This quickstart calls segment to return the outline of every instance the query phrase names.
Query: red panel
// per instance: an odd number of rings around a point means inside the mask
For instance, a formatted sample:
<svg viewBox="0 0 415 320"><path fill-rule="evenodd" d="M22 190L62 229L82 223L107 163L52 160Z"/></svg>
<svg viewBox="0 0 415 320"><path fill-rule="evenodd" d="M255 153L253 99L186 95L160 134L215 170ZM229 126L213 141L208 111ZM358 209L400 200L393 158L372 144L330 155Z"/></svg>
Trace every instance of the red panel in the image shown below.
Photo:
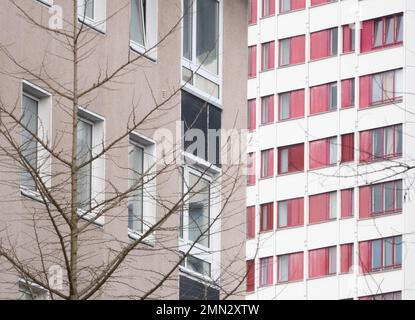
<svg viewBox="0 0 415 320"><path fill-rule="evenodd" d="M269 257L267 260L267 285L272 285L273 283L273 257Z"/></svg>
<svg viewBox="0 0 415 320"><path fill-rule="evenodd" d="M310 114L314 114L327 111L328 109L328 100L329 98L328 85L322 85L320 86L313 87L311 88L310 103Z"/></svg>
<svg viewBox="0 0 415 320"><path fill-rule="evenodd" d="M341 160L342 163L354 161L354 134L352 133L350 134L346 134L341 136L342 142L341 140L342 145L342 149Z"/></svg>
<svg viewBox="0 0 415 320"><path fill-rule="evenodd" d="M299 118L304 117L305 106L305 102L304 89L300 90L294 91L290 93L290 109L291 107L290 114L291 118Z"/></svg>
<svg viewBox="0 0 415 320"><path fill-rule="evenodd" d="M366 274L370 272L371 270L371 243L370 241L366 241L364 242L360 242L359 245L359 259L360 273Z"/></svg>
<svg viewBox="0 0 415 320"><path fill-rule="evenodd" d="M330 30L325 30L317 32L311 34L311 60L319 59L322 58L327 57L329 56L330 34Z"/></svg>
<svg viewBox="0 0 415 320"><path fill-rule="evenodd" d="M343 25L343 53L347 53L352 52L351 47L351 30L349 25L345 25L344 27Z"/></svg>
<svg viewBox="0 0 415 320"><path fill-rule="evenodd" d="M251 0L251 16L249 18L249 23L252 24L257 24L258 0Z"/></svg>
<svg viewBox="0 0 415 320"><path fill-rule="evenodd" d="M344 244L346 245L341 245L341 273L347 273L351 272L351 269L353 261L353 244Z"/></svg>
<svg viewBox="0 0 415 320"><path fill-rule="evenodd" d="M341 84L342 86L342 108L345 108L350 107L354 105L354 101L352 101L352 94L351 96L352 88L352 83L353 83L352 79L346 79L348 80L343 80Z"/></svg>
<svg viewBox="0 0 415 320"><path fill-rule="evenodd" d="M322 248L324 249L321 249L309 251L309 276L310 278L322 276L326 275L328 272L327 268L328 264L328 252L327 248Z"/></svg>
<svg viewBox="0 0 415 320"><path fill-rule="evenodd" d="M288 171L291 172L304 171L304 144L300 144L300 145L291 146L289 149L288 154Z"/></svg>
<svg viewBox="0 0 415 320"><path fill-rule="evenodd" d="M275 111L274 113L275 108L274 104L274 95L273 95L269 97L268 104L268 121L269 123L273 123L274 121L275 115L274 117Z"/></svg>
<svg viewBox="0 0 415 320"><path fill-rule="evenodd" d="M256 77L257 69L257 46L252 46L248 48L249 52L249 71L248 76L252 78L252 77Z"/></svg>
<svg viewBox="0 0 415 320"><path fill-rule="evenodd" d="M268 69L274 69L275 65L275 43L273 40L271 43L270 41L269 56L269 64ZM272 0L274 1L276 0Z"/></svg>
<svg viewBox="0 0 415 320"><path fill-rule="evenodd" d="M371 105L371 78L373 78L370 75L366 76L360 77L360 108L366 108Z"/></svg>
<svg viewBox="0 0 415 320"><path fill-rule="evenodd" d="M247 208L247 238L250 239L255 238L255 206L252 206Z"/></svg>
<svg viewBox="0 0 415 320"><path fill-rule="evenodd" d="M352 189L348 189L346 190L342 190L341 193L341 217L344 218L350 217L353 216L353 194L354 190Z"/></svg>
<svg viewBox="0 0 415 320"><path fill-rule="evenodd" d="M256 128L256 100L254 99L248 101L248 108L250 123L249 121L248 128L250 130L255 130Z"/></svg>
<svg viewBox="0 0 415 320"><path fill-rule="evenodd" d="M364 187L360 187L359 192L359 218L362 219L370 217L371 211L371 188L370 186L366 186Z"/></svg>
<svg viewBox="0 0 415 320"><path fill-rule="evenodd" d="M321 139L323 140L319 140L310 142L309 160L310 164L310 169L320 168L323 167L327 166L328 162L328 152L329 144L327 139Z"/></svg>
<svg viewBox="0 0 415 320"><path fill-rule="evenodd" d="M364 132L360 132L360 136L359 157L359 161L362 163L369 162L372 158L372 144L371 139L372 141L372 135L371 131L362 131Z"/></svg>
<svg viewBox="0 0 415 320"><path fill-rule="evenodd" d="M269 14L270 16L275 15L275 12L276 0L266 0L264 1L269 1Z"/></svg>
<svg viewBox="0 0 415 320"><path fill-rule="evenodd" d="M305 35L301 35L303 36L299 36L291 38L291 48L290 53L291 55L290 59L290 63L293 64L304 63L305 61Z"/></svg>
<svg viewBox="0 0 415 320"><path fill-rule="evenodd" d="M291 6L292 10L297 10L306 8L305 7L305 0L291 0Z"/></svg>
<svg viewBox="0 0 415 320"><path fill-rule="evenodd" d="M288 261L289 266L289 270L288 277L289 281L294 281L301 280L303 279L304 269L304 256L303 252L299 252L301 253L290 254L289 257L289 263Z"/></svg>
<svg viewBox="0 0 415 320"><path fill-rule="evenodd" d="M328 210L329 210L328 206L329 194L325 193L326 194L322 194L311 196L309 198L309 223L314 223L318 222L325 221L328 219Z"/></svg>
<svg viewBox="0 0 415 320"><path fill-rule="evenodd" d="M253 260L251 260L246 262L247 273L246 278L246 282L247 292L251 292L255 290L255 261Z"/></svg>
<svg viewBox="0 0 415 320"><path fill-rule="evenodd" d="M373 46L373 20L367 20L369 21L365 21L362 23L361 36L361 52L367 52L372 50Z"/></svg>
<svg viewBox="0 0 415 320"><path fill-rule="evenodd" d="M311 0L311 4L312 6L326 3L330 2L332 0Z"/></svg>
<svg viewBox="0 0 415 320"><path fill-rule="evenodd" d="M272 149L268 151L268 176L271 177L274 175L274 150Z"/></svg>
<svg viewBox="0 0 415 320"><path fill-rule="evenodd" d="M297 199L289 200L288 203L288 226L292 227L293 226L300 226L304 225L304 200L303 198L299 198Z"/></svg>

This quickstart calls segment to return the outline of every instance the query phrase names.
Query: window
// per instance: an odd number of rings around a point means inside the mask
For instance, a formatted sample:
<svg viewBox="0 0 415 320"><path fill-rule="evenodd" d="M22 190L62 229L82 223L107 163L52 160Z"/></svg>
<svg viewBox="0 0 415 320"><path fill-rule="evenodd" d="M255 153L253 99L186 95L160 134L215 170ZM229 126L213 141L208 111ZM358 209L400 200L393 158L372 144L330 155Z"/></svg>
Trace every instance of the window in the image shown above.
<svg viewBox="0 0 415 320"><path fill-rule="evenodd" d="M156 204L154 200L156 185L154 179L155 170L154 166L156 156L155 151L155 142L137 133L130 134L129 155L129 188L131 191L128 198L128 228L130 237L134 237L145 232L154 224L155 220Z"/></svg>
<svg viewBox="0 0 415 320"><path fill-rule="evenodd" d="M295 145L284 147L280 147L278 150L278 174L292 173L297 172L304 171L304 144Z"/></svg>
<svg viewBox="0 0 415 320"><path fill-rule="evenodd" d="M303 252L298 252L300 253L295 253L291 254L283 255L277 257L278 265L278 277L277 279L278 283L281 283L293 281L298 281L303 279L303 272L304 256Z"/></svg>
<svg viewBox="0 0 415 320"><path fill-rule="evenodd" d="M250 0L248 10L249 10L248 15L248 23L251 24L255 24L257 23L258 7L258 0Z"/></svg>
<svg viewBox="0 0 415 320"><path fill-rule="evenodd" d="M354 160L354 133L350 133L352 134L345 134L341 136L341 163L353 162Z"/></svg>
<svg viewBox="0 0 415 320"><path fill-rule="evenodd" d="M262 64L261 69L262 71L266 71L274 69L275 65L274 61L275 57L275 43L274 41L262 44Z"/></svg>
<svg viewBox="0 0 415 320"><path fill-rule="evenodd" d="M305 99L304 93L304 89L279 94L279 121L284 120L300 118L304 117Z"/></svg>
<svg viewBox="0 0 415 320"><path fill-rule="evenodd" d="M139 0L131 0L130 38L130 44L131 48L141 53L144 53L151 58L156 59L156 53L153 47L157 44L157 1ZM192 20L192 15L186 0L184 0L183 21L183 29L188 30L191 26ZM185 57L189 54L191 45L188 41L192 41L188 38L183 38L183 53ZM187 35L190 33L186 32L184 33Z"/></svg>
<svg viewBox="0 0 415 320"><path fill-rule="evenodd" d="M105 175L105 160L101 157L92 161L93 157L102 151L104 138L104 130L105 124L103 119L99 116L80 107L78 112L77 135L77 164L78 168L77 175L77 206L79 214L86 219L94 219L94 223L101 225L103 224L104 217L102 216L95 219L95 213L94 207L103 201L105 196L105 183L103 183Z"/></svg>
<svg viewBox="0 0 415 320"><path fill-rule="evenodd" d="M47 291L43 288L39 286L34 284L30 284L25 281L21 280L20 282L19 280L19 300L47 300L49 299L49 295Z"/></svg>
<svg viewBox="0 0 415 320"><path fill-rule="evenodd" d="M254 131L256 128L256 100L254 99L248 101L248 128L250 131Z"/></svg>
<svg viewBox="0 0 415 320"><path fill-rule="evenodd" d="M346 218L355 216L354 215L354 189L344 189L346 190L341 190L341 218Z"/></svg>
<svg viewBox="0 0 415 320"><path fill-rule="evenodd" d="M337 109L337 83L329 83L331 84L326 84L313 87L310 90L310 114L315 114L324 112L333 111Z"/></svg>
<svg viewBox="0 0 415 320"><path fill-rule="evenodd" d="M387 214L390 214L402 211L403 194L402 189L403 187L401 180L366 186L360 187L359 199L359 211L361 219Z"/></svg>
<svg viewBox="0 0 415 320"><path fill-rule="evenodd" d="M260 259L260 285L261 287L274 284L273 283L273 257L266 257L268 258L264 258Z"/></svg>
<svg viewBox="0 0 415 320"><path fill-rule="evenodd" d="M381 294L359 297L359 300L402 300L402 295L401 291L396 292L384 293Z"/></svg>
<svg viewBox="0 0 415 320"><path fill-rule="evenodd" d="M261 152L261 178L268 178L273 176L274 174L274 151L273 149L269 149Z"/></svg>
<svg viewBox="0 0 415 320"><path fill-rule="evenodd" d="M364 21L362 24L361 39L361 52L367 52L376 49L401 44L403 41L403 14L402 13L391 16L383 17L377 19Z"/></svg>
<svg viewBox="0 0 415 320"><path fill-rule="evenodd" d="M343 26L343 53L351 53L355 51L355 31L356 27L355 24L349 24Z"/></svg>
<svg viewBox="0 0 415 320"><path fill-rule="evenodd" d="M257 47L256 45L254 46L250 46L248 49L248 53L249 59L248 57L249 62L248 69L248 74L249 78L253 78L256 77L257 69Z"/></svg>
<svg viewBox="0 0 415 320"><path fill-rule="evenodd" d="M185 262L185 268L186 268L194 272L204 276L211 277L211 264L194 256L190 255L186 257Z"/></svg>
<svg viewBox="0 0 415 320"><path fill-rule="evenodd" d="M315 223L327 221L332 220L337 218L337 192L332 192L315 195L309 197L309 223Z"/></svg>
<svg viewBox="0 0 415 320"><path fill-rule="evenodd" d="M302 63L304 63L305 59L305 35L301 35L296 37L280 40L280 58L279 65L284 66Z"/></svg>
<svg viewBox="0 0 415 320"><path fill-rule="evenodd" d="M246 264L247 272L246 279L246 283L247 289L246 287L247 292L253 292L255 289L255 261L253 260L248 260Z"/></svg>
<svg viewBox="0 0 415 320"><path fill-rule="evenodd" d="M349 244L344 244L340 246L340 250L341 258L340 256L341 262L341 268L340 272L343 273L349 273L353 271L352 269L353 265L353 243Z"/></svg>
<svg viewBox="0 0 415 320"><path fill-rule="evenodd" d="M342 89L341 98L341 106L344 110L346 108L353 107L355 104L355 80L353 79L348 79L346 80L342 80L341 85L341 91Z"/></svg>
<svg viewBox="0 0 415 320"><path fill-rule="evenodd" d="M274 96L272 95L270 96L262 97L261 100L261 124L264 125L269 124L274 122Z"/></svg>
<svg viewBox="0 0 415 320"><path fill-rule="evenodd" d="M398 69L390 71L366 76L360 77L360 108L364 108L375 105L393 102L393 101L397 101L402 99L403 89L402 85L403 77L403 73L402 69Z"/></svg>
<svg viewBox="0 0 415 320"><path fill-rule="evenodd" d="M304 225L304 198L299 198L297 199L292 199L278 202L278 218L277 220L278 224L278 228L282 228L300 226Z"/></svg>
<svg viewBox="0 0 415 320"><path fill-rule="evenodd" d="M311 33L310 39L311 45L311 54L310 58L313 60L334 56L338 54L338 28L329 29L317 32Z"/></svg>
<svg viewBox="0 0 415 320"><path fill-rule="evenodd" d="M374 161L379 160L384 160L392 158L396 158L402 156L402 124L393 126L381 128L360 132L360 162L365 163Z"/></svg>
<svg viewBox="0 0 415 320"><path fill-rule="evenodd" d="M78 17L81 22L85 23L98 30L102 32L106 32L106 18L107 20L106 10L107 0L78 0Z"/></svg>
<svg viewBox="0 0 415 320"><path fill-rule="evenodd" d="M222 2L217 0L184 0L183 39L182 43L183 47L183 57L182 62L183 70L192 74L192 82L185 85L208 98L214 98L220 102L221 69L219 53L221 49L222 36L220 30L221 8ZM157 1L147 1L148 4Z"/></svg>
<svg viewBox="0 0 415 320"><path fill-rule="evenodd" d="M220 136L218 133L221 128L221 119L222 113L220 109L213 105L183 90L182 93L182 104L181 108L182 112L182 120L184 124L184 148L185 152L192 154L215 165L219 166L221 157L220 158L221 145Z"/></svg>
<svg viewBox="0 0 415 320"><path fill-rule="evenodd" d="M333 275L337 273L337 247L329 247L327 248L317 249L309 251L309 277L312 278Z"/></svg>
<svg viewBox="0 0 415 320"><path fill-rule="evenodd" d="M247 208L247 239L251 239L255 238L255 222L256 210L255 206L252 206Z"/></svg>
<svg viewBox="0 0 415 320"><path fill-rule="evenodd" d="M248 167L247 169L248 173L247 178L247 182L248 186L253 185L255 185L256 181L256 166L255 153L250 153L249 152L247 161Z"/></svg>
<svg viewBox="0 0 415 320"><path fill-rule="evenodd" d="M284 13L296 10L304 9L305 7L305 0L279 0L280 2L280 13Z"/></svg>
<svg viewBox="0 0 415 320"><path fill-rule="evenodd" d="M377 271L383 271L389 269L396 268L400 268L402 264L402 236L396 236L394 237L374 240L362 242L359 243L359 255L361 271L365 274L370 272Z"/></svg>
<svg viewBox="0 0 415 320"><path fill-rule="evenodd" d="M33 197L38 198L38 192L37 183L43 183L46 187L50 186L51 159L49 154L41 145L38 141L43 141L46 145L50 139L50 118L52 100L50 95L41 89L25 81L22 84L21 108L22 112L20 120L21 121L20 136L20 146L23 158L25 159L26 166L22 166L20 176L20 189L23 194L29 197ZM38 179L43 177L45 178L42 182Z"/></svg>
<svg viewBox="0 0 415 320"><path fill-rule="evenodd" d="M339 1L337 0L311 0L311 6L315 6L317 5L330 3Z"/></svg>
<svg viewBox="0 0 415 320"><path fill-rule="evenodd" d="M265 232L274 230L273 229L273 203L267 203L269 204L265 204L261 205L260 210L260 232Z"/></svg>
<svg viewBox="0 0 415 320"><path fill-rule="evenodd" d="M262 0L262 17L267 17L271 16L275 14L275 1L277 0Z"/></svg>
<svg viewBox="0 0 415 320"><path fill-rule="evenodd" d="M310 142L310 154L309 159L310 165L310 169L314 169L326 167L332 165L337 165L337 137L332 137L328 138Z"/></svg>

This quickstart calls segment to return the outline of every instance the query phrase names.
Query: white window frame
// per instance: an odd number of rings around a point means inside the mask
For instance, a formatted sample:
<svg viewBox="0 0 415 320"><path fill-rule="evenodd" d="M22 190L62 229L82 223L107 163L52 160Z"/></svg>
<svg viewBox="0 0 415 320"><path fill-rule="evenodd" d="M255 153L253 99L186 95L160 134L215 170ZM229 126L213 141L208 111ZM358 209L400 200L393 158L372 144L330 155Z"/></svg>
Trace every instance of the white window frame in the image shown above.
<svg viewBox="0 0 415 320"><path fill-rule="evenodd" d="M78 0L78 20L83 23L94 29L103 33L107 32L106 31L107 9L107 0L91 0L94 1L94 19L84 16L85 0Z"/></svg>
<svg viewBox="0 0 415 320"><path fill-rule="evenodd" d="M50 295L49 291L42 287L36 284L29 281L27 281L23 279L19 279L17 284L18 286L19 298L21 301L21 294L27 294L31 295L30 288L29 290L30 287L32 291L35 291L40 292L43 296L44 294L44 299L31 299L34 300L50 300Z"/></svg>
<svg viewBox="0 0 415 320"><path fill-rule="evenodd" d="M156 211L157 207L156 200L156 169L156 157L157 153L155 141L137 132L131 132L129 139L129 143L142 148L144 152L143 157L143 172L146 174L143 179L143 232L138 232L129 228L127 222L128 235L132 240L137 240L151 228L156 222ZM155 240L153 233L143 240L147 245L153 245ZM128 208L127 210L127 218L128 216Z"/></svg>
<svg viewBox="0 0 415 320"><path fill-rule="evenodd" d="M221 242L220 232L221 226L221 219L220 217L214 222L221 210L221 198L219 186L221 184L217 181L212 181L215 179L202 170L202 172L185 164L182 168L183 172L183 191L185 195L188 190L190 173L207 180L210 184L210 192L209 237L209 248L198 243L194 243L189 240L188 231L189 220L188 211L185 207L182 212L183 234L183 238L179 233L179 247L181 252L189 253L189 254L211 264L211 277L202 276L198 274L198 277L207 280L216 279L220 274L221 269L220 262L221 252L220 254ZM189 199L189 195L186 195L184 199L184 203L188 203ZM186 272L194 273L194 271L181 267L186 269ZM215 198L215 202L211 200Z"/></svg>
<svg viewBox="0 0 415 320"><path fill-rule="evenodd" d="M130 34L130 48L140 54L145 54L145 56L152 60L156 61L158 56L157 51L157 45L156 47L158 41L157 37L158 33L158 0L147 0L146 5L146 24L144 27L144 38L145 44L144 46L132 40ZM130 3L130 29L131 27L131 5ZM137 1L135 0L129 0L132 1Z"/></svg>
<svg viewBox="0 0 415 320"><path fill-rule="evenodd" d="M84 121L92 124L92 157L94 157L101 152L103 148L102 144L105 140L105 118L91 111L81 107L78 107L78 117ZM94 207L98 203L105 201L105 172L106 168L104 156L102 156L92 162L91 177L92 175L91 184L91 207ZM86 212L81 209L78 209L78 215L85 220L93 220L99 212ZM105 223L105 216L103 214L92 223L102 227Z"/></svg>
<svg viewBox="0 0 415 320"><path fill-rule="evenodd" d="M25 80L22 81L21 94L20 96L23 101L23 94L38 102L38 135L37 133L38 138L48 144L49 146L52 145L52 95L39 87ZM51 187L51 165L52 163L51 158L47 151L38 143L37 150L37 165L41 177L44 177L44 183L47 188ZM38 201L43 201L40 195L36 190L32 190L22 185L19 180L20 190L22 195ZM21 110L23 110L23 105L21 105Z"/></svg>
<svg viewBox="0 0 415 320"><path fill-rule="evenodd" d="M201 66L196 63L196 50L197 32L195 32L196 24L197 1L201 0L194 0L192 11L193 24L192 43L192 61L184 57L183 45L181 45L182 68L181 69L181 85L188 89L190 92L210 101L215 104L222 105L222 99L223 95L222 92L223 64L223 0L216 0L219 4L219 22L218 57L218 75L214 74L211 72L206 70ZM211 94L200 89L193 84L196 74L206 79L219 86L219 99ZM187 82L183 80L183 67L191 71L193 76L193 81L189 81ZM182 0L181 3L184 9L184 1ZM183 22L182 20L181 27L184 30ZM183 33L181 38L183 42Z"/></svg>

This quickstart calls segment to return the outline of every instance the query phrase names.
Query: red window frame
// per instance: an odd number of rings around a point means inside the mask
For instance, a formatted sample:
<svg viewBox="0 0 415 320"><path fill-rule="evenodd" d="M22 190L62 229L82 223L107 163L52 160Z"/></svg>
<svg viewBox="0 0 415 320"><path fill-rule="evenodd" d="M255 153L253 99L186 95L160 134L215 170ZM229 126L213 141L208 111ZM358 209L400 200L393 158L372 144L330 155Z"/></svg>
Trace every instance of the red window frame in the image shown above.
<svg viewBox="0 0 415 320"><path fill-rule="evenodd" d="M298 253L294 253L283 255L277 256L277 283L286 283L296 281L300 281L304 279L304 253L302 252L296 252ZM288 257L288 279L286 280L281 280L280 278L281 258L284 257Z"/></svg>
<svg viewBox="0 0 415 320"><path fill-rule="evenodd" d="M274 149L267 149L269 150L265 150L261 151L261 179L270 178L274 176ZM267 164L267 169L265 173L265 170L264 165L265 161Z"/></svg>
<svg viewBox="0 0 415 320"><path fill-rule="evenodd" d="M333 31L337 29L337 33L339 28L335 27L333 28L327 29L311 33L310 36L310 60L312 61L332 57L338 55L338 44L337 47L337 52L333 54L332 49ZM338 35L337 40L338 42Z"/></svg>
<svg viewBox="0 0 415 320"><path fill-rule="evenodd" d="M250 0L249 6L250 6L248 22L251 25L253 25L257 23L258 7L258 0Z"/></svg>
<svg viewBox="0 0 415 320"><path fill-rule="evenodd" d="M300 35L293 37L279 40L279 65L280 67L284 67L297 64L303 64L305 61L305 35ZM283 45L282 46L283 41L289 41L290 50L289 51L289 63L287 64L283 64L281 60L282 57Z"/></svg>
<svg viewBox="0 0 415 320"><path fill-rule="evenodd" d="M287 146L278 148L278 173L282 175L283 174L285 174L297 172L303 172L304 170L304 144L297 144L295 145ZM282 172L282 157L281 155L283 150L287 150L288 154L287 165L288 169L286 172Z"/></svg>
<svg viewBox="0 0 415 320"><path fill-rule="evenodd" d="M295 199L291 199L277 202L277 229L281 229L295 227L303 226L304 224L304 198L297 198ZM285 201L287 204L287 225L285 226L281 226L280 224L279 213L280 204L284 203Z"/></svg>
<svg viewBox="0 0 415 320"><path fill-rule="evenodd" d="M252 100L248 100L248 130L251 131L255 131L256 129L256 99L250 99Z"/></svg>
<svg viewBox="0 0 415 320"><path fill-rule="evenodd" d="M354 133L349 133L351 134L345 134L341 136L341 163L353 162L354 160L354 155L355 151L354 144Z"/></svg>
<svg viewBox="0 0 415 320"><path fill-rule="evenodd" d="M402 125L397 125L379 128L360 132L360 140L359 151L360 155L359 157L360 163L368 163L378 161L382 161L390 159L398 158L402 156L402 149L399 153L397 150L398 149L397 140L398 129L400 128L400 134L402 134ZM394 132L393 137L393 147L394 151L393 154L385 154L385 129L393 128ZM382 156L376 156L373 149L374 145L374 131L382 129ZM402 141L403 136L400 140Z"/></svg>
<svg viewBox="0 0 415 320"><path fill-rule="evenodd" d="M275 8L276 0L262 0L262 18L270 17L275 15ZM268 14L266 14L264 8L265 10L265 2L268 2L268 6L269 10Z"/></svg>
<svg viewBox="0 0 415 320"><path fill-rule="evenodd" d="M247 272L246 277L246 290L247 292L251 292L255 291L255 260L248 260L246 263Z"/></svg>
<svg viewBox="0 0 415 320"><path fill-rule="evenodd" d="M333 2L337 2L337 0L311 0L311 6L315 6L324 4L328 4Z"/></svg>
<svg viewBox="0 0 415 320"><path fill-rule="evenodd" d="M279 9L280 14L283 14L299 10L301 10L305 9L306 3L305 5L305 0L290 0L291 4L291 9L289 10L283 11L281 10L282 6L282 0L279 0Z"/></svg>
<svg viewBox="0 0 415 320"><path fill-rule="evenodd" d="M287 121L287 120L303 118L304 117L305 109L305 89L299 89L301 90L296 90L279 94L278 120L281 121ZM281 116L282 112L282 96L286 94L289 95L289 117L283 120Z"/></svg>
<svg viewBox="0 0 415 320"><path fill-rule="evenodd" d="M344 274L344 273L348 273L352 272L353 260L353 250L354 246L353 243L349 243L351 244L344 244L340 246L340 250L341 258L340 256L341 261L341 265L340 272Z"/></svg>
<svg viewBox="0 0 415 320"><path fill-rule="evenodd" d="M336 218L330 218L330 204L331 194L337 192L335 191L331 192L328 192L309 196L309 224L311 224L332 221L337 219L337 211L336 214Z"/></svg>
<svg viewBox="0 0 415 320"><path fill-rule="evenodd" d="M261 57L261 71L264 72L273 70L275 67L275 41L271 41L269 42L263 43L261 47L262 48ZM268 45L269 46L268 51L268 59L266 64L265 62L265 49Z"/></svg>
<svg viewBox="0 0 415 320"><path fill-rule="evenodd" d="M355 80L356 79L352 78L350 79L342 80L341 83L341 108L343 109L350 108L355 106Z"/></svg>
<svg viewBox="0 0 415 320"><path fill-rule="evenodd" d="M316 140L309 142L309 164L310 170L323 168L326 167L338 165L336 160L336 164L330 164L330 160L331 140L338 137L330 137L328 138ZM336 157L337 160L337 154ZM337 145L337 140L336 143Z"/></svg>
<svg viewBox="0 0 415 320"><path fill-rule="evenodd" d="M352 188L350 189L341 190L341 217L342 219L352 217L354 216L354 189Z"/></svg>
<svg viewBox="0 0 415 320"><path fill-rule="evenodd" d="M336 104L335 108L331 108L331 102L332 98L331 91L331 87L337 85L337 96L339 90L337 82L329 83L312 87L310 89L310 115L336 111L338 106L336 99Z"/></svg>
<svg viewBox="0 0 415 320"><path fill-rule="evenodd" d="M265 96L261 98L261 124L263 125L272 124L274 121L274 95L268 95L270 96ZM268 99L267 111L268 117L266 120L264 117L264 103L265 99Z"/></svg>
<svg viewBox="0 0 415 320"><path fill-rule="evenodd" d="M354 44L355 37L352 37L353 32L355 32L355 25L354 23L352 27L351 24L346 24L348 25L343 25L342 29L343 31L343 48L342 52L345 54L351 53L355 52L355 42Z"/></svg>
<svg viewBox="0 0 415 320"><path fill-rule="evenodd" d="M249 206L251 207L247 207L247 234L246 238L249 239L254 239L256 235L256 224L255 226L256 218L256 206Z"/></svg>
<svg viewBox="0 0 415 320"><path fill-rule="evenodd" d="M254 153L249 153L248 155L248 159L247 163L248 167L247 177L247 185L250 186L255 185L256 183L256 154Z"/></svg>
<svg viewBox="0 0 415 320"><path fill-rule="evenodd" d="M327 276L337 274L337 260L336 263L336 272L330 273L330 248L336 248L336 261L337 259L337 246L332 246L334 247L329 247L317 249L309 250L309 277L310 279Z"/></svg>
<svg viewBox="0 0 415 320"><path fill-rule="evenodd" d="M248 47L248 77L251 78L255 78L257 75L257 45L253 45L253 46Z"/></svg>
<svg viewBox="0 0 415 320"><path fill-rule="evenodd" d="M260 261L260 287L268 286L273 284L273 257L267 257L265 258L261 258ZM263 283L263 263L266 263L267 265L266 271L267 273L267 279L266 283Z"/></svg>
<svg viewBox="0 0 415 320"><path fill-rule="evenodd" d="M273 223L274 217L273 219L274 213L274 203L265 203L267 204L262 204L260 207L260 232L262 233L266 232L273 231ZM267 208L267 212L266 221L264 221L264 217L263 210L265 208Z"/></svg>

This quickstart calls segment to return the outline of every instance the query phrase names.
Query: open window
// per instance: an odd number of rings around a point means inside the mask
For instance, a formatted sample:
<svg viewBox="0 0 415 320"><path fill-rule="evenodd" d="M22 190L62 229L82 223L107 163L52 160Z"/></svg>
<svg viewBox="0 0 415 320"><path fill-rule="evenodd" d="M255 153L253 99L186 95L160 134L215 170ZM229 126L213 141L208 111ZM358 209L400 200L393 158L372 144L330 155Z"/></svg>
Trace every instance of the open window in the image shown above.
<svg viewBox="0 0 415 320"><path fill-rule="evenodd" d="M107 7L107 0L78 0L78 18L80 22L84 23L97 30L101 32L106 32Z"/></svg>

